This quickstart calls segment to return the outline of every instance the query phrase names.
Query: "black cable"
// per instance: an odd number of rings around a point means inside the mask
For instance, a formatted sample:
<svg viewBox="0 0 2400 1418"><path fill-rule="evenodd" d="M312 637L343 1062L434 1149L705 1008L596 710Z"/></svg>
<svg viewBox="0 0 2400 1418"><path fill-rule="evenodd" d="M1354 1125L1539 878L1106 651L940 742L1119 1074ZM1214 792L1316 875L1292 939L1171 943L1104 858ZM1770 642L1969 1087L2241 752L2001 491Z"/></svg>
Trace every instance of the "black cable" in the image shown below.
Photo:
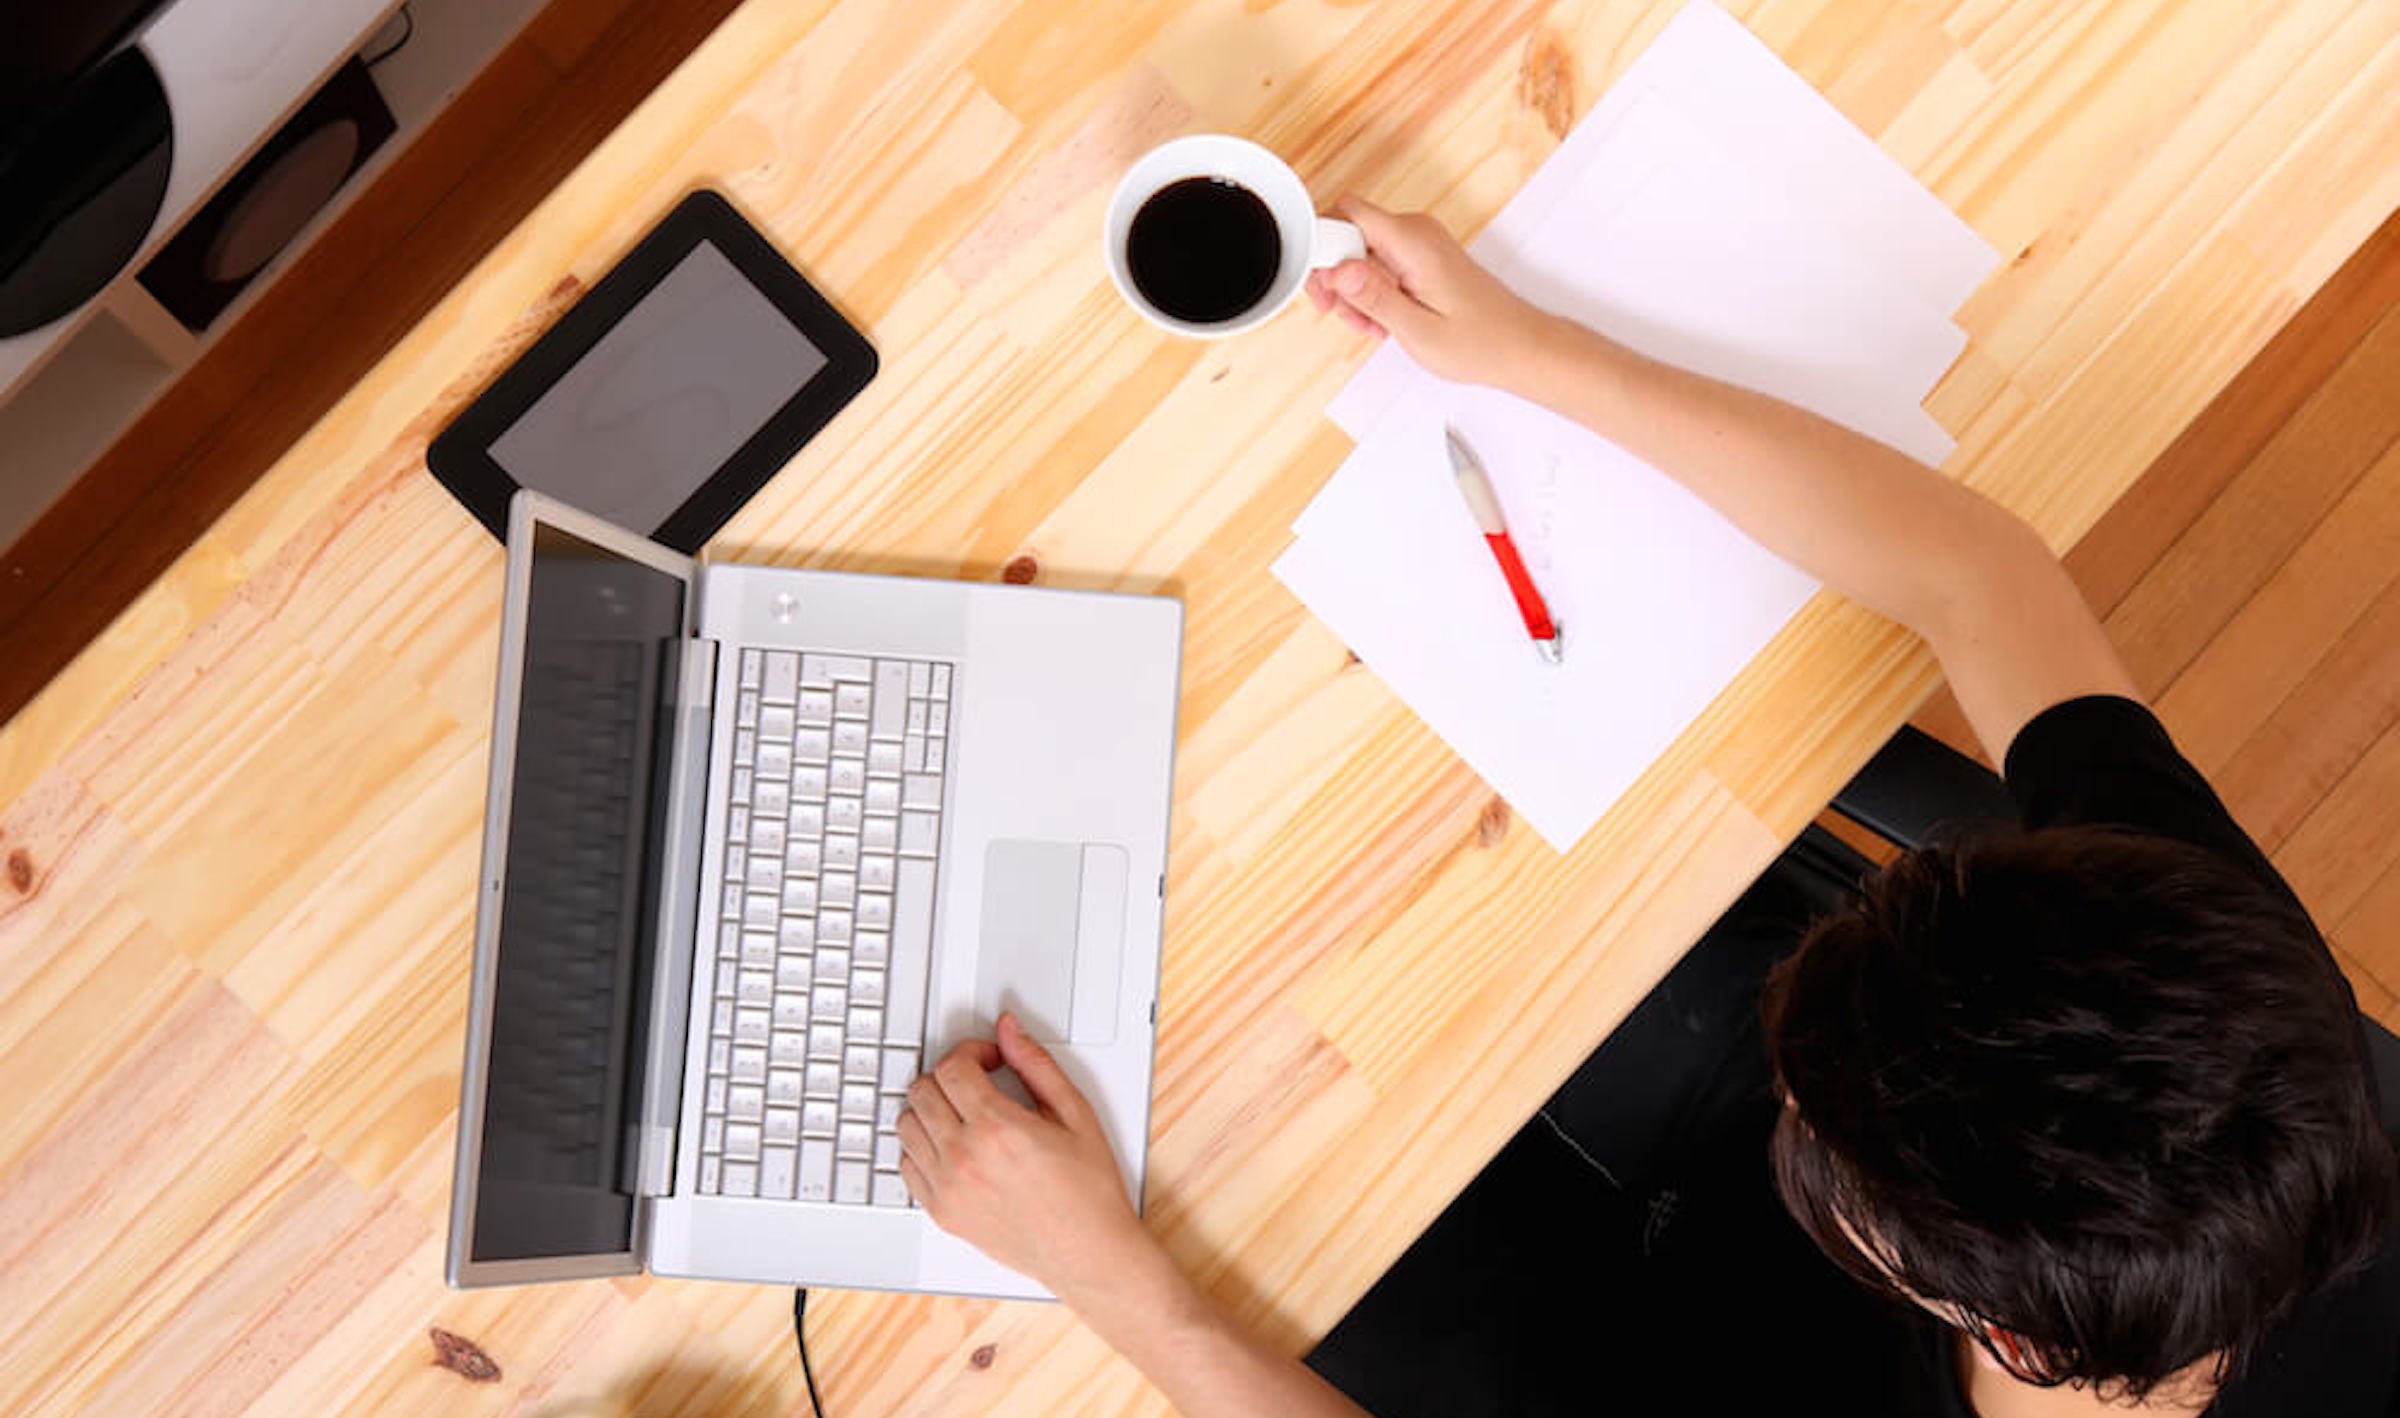
<svg viewBox="0 0 2400 1418"><path fill-rule="evenodd" d="M824 1418L824 1413L814 1380L805 1340L804 1316L808 1293L805 1287L795 1290L794 1315L795 1340L809 1396L813 1418Z"/></svg>
<svg viewBox="0 0 2400 1418"><path fill-rule="evenodd" d="M361 63L370 68L389 58L407 45L414 38L414 21L412 9L405 2L400 7L395 17L406 26L396 39L371 55L363 54L359 56ZM392 27L389 21L382 28L387 31Z"/></svg>

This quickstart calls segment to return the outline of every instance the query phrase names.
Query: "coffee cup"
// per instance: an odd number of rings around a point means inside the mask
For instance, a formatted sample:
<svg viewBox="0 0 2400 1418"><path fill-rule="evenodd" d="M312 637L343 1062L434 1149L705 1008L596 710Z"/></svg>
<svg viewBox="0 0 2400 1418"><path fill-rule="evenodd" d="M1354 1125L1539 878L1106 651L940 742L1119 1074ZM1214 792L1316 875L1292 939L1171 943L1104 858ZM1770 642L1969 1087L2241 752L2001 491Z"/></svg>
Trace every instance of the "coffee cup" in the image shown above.
<svg viewBox="0 0 2400 1418"><path fill-rule="evenodd" d="M1202 338L1219 338L1255 328L1281 311L1301 289L1309 272L1366 255L1365 238L1352 223L1319 216L1305 186L1287 164L1257 143L1228 135L1204 134L1174 139L1139 158L1120 180L1108 207L1104 248L1111 279L1127 301L1151 322L1171 332Z"/></svg>

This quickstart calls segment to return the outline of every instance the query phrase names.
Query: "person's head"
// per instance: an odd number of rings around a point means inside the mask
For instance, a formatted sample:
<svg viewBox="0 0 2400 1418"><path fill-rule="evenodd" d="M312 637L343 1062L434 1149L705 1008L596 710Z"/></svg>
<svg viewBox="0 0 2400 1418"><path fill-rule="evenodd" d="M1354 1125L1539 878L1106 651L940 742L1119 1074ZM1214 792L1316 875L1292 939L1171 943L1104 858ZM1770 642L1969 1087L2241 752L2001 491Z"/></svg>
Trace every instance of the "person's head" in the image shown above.
<svg viewBox="0 0 2400 1418"><path fill-rule="evenodd" d="M1863 1282L1948 1317L2017 1377L2140 1398L2175 1373L2217 1356L2234 1367L2308 1292L2371 1256L2394 1203L2394 1154L2382 1131L2352 993L2302 912L2252 874L2196 847L2102 828L2059 828L1992 836L1905 855L1869 878L1851 909L1820 922L1770 979L1763 1002L1768 1048L1788 1104L1772 1145L1777 1185L1789 1210L1822 1250Z"/></svg>

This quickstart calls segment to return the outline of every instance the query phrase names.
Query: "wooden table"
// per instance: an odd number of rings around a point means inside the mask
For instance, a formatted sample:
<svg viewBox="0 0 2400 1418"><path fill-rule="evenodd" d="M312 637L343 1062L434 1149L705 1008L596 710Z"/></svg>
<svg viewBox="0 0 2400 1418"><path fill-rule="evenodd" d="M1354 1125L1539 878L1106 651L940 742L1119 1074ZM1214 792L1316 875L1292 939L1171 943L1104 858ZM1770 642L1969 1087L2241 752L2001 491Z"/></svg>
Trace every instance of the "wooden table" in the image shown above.
<svg viewBox="0 0 2400 1418"><path fill-rule="evenodd" d="M1891 626L1829 599L1811 606L1573 854L1547 850L1265 572L1297 512L1348 447L1319 411L1368 347L1303 310L1230 344L1178 343L1144 327L1107 288L1095 237L1108 183L1131 154L1184 130L1232 130L1282 150L1315 185L1480 225L1672 13L1672 3L1066 0L1050 3L753 0L0 737L0 1050L10 1102L0 1133L0 1411L626 1414L802 1411L783 1293L645 1279L465 1295L440 1283L501 555L421 471L427 435L689 186L723 187L872 332L884 374L717 542L728 558L1175 592L1190 609L1149 1215L1174 1252L1245 1318L1296 1350L1330 1323L1935 682L1923 651ZM1734 6L1770 44L2010 256L1962 315L1973 342L1929 405L1962 439L1950 471L2007 501L2062 546L2076 538L2400 197L2400 11L2380 2L1857 5L1769 0ZM1155 1412L1159 1400L1055 1307L832 1293L813 1311L812 1337L833 1414ZM480 1385L435 1364L434 1326L479 1344L503 1375Z"/></svg>

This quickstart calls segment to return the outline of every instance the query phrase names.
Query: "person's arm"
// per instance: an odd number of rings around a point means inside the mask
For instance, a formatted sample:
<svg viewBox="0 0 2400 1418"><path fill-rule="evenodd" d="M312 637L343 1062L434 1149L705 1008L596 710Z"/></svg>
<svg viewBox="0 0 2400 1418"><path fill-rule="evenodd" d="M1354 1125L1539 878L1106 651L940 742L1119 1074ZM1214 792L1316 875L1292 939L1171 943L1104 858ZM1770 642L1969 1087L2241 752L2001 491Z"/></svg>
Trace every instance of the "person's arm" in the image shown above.
<svg viewBox="0 0 2400 1418"><path fill-rule="evenodd" d="M1875 441L1779 400L1646 358L1590 330L1532 308L1474 262L1437 222L1421 215L1396 216L1354 201L1342 208L1367 237L1371 256L1310 277L1311 298L1358 328L1390 336L1437 376L1506 389L1585 425L1681 482L1766 547L1847 595L1911 628L1928 641L1978 735L1997 763L2023 724L2053 704L2088 693L2139 694L2078 589L2037 534L2006 509Z"/></svg>
<svg viewBox="0 0 2400 1418"><path fill-rule="evenodd" d="M904 1180L935 1222L1050 1289L1102 1339L1139 1369L1188 1418L1366 1418L1363 1411L1298 1360L1273 1350L1240 1328L1179 1269L1135 1214L1096 1114L1047 1052L1004 1014L996 1039L963 1042L913 1085L898 1125ZM1037 1106L1030 1110L997 1089L987 1074L1003 1064L1018 1074Z"/></svg>

